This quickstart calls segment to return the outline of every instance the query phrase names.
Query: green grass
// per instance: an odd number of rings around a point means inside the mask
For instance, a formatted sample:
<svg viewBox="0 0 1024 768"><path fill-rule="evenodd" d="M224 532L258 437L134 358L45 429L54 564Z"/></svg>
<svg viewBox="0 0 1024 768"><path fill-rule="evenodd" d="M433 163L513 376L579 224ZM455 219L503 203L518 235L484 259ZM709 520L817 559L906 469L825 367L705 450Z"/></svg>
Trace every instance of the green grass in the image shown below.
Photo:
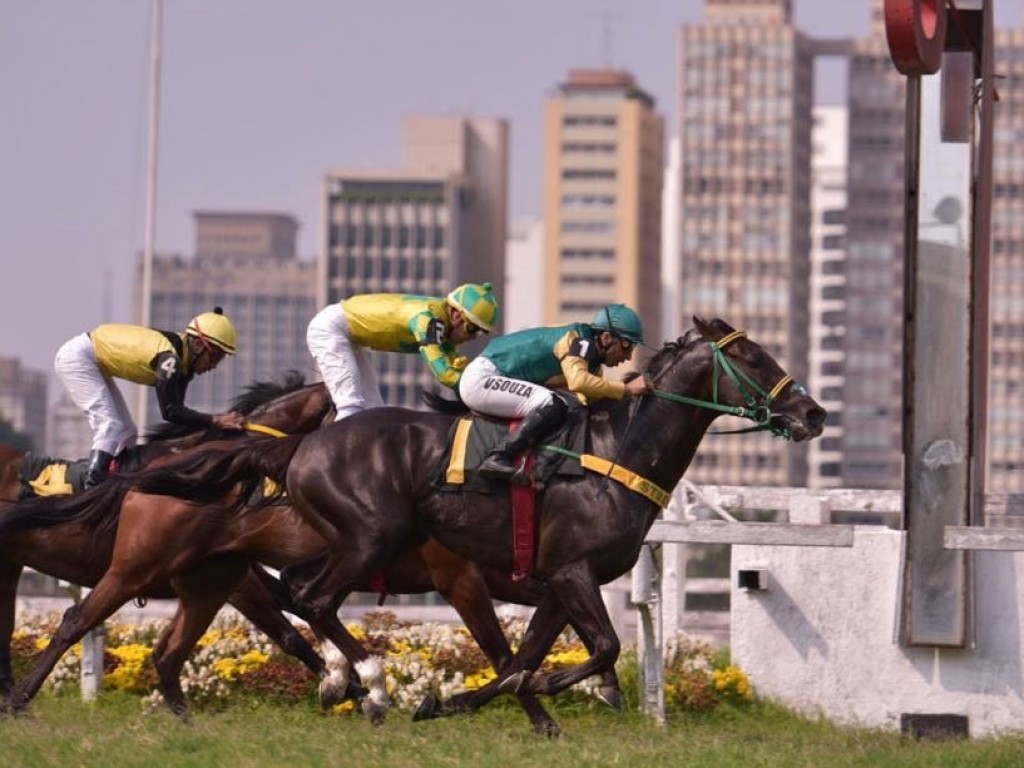
<svg viewBox="0 0 1024 768"><path fill-rule="evenodd" d="M163 711L144 715L138 697L105 693L97 703L86 705L73 696L40 695L26 716L0 719L0 764L6 768L96 766L167 768L178 766L246 768L256 766L475 766L532 766L552 768L567 766L677 766L719 768L871 766L957 768L1024 765L1024 737L977 741L917 742L894 733L836 728L826 723L805 720L767 704L736 710L723 707L708 716L673 716L663 729L636 713L617 714L593 704L551 702L551 710L565 732L559 740L534 736L521 712L504 701L475 716L413 724L408 715L393 712L384 725L374 728L361 716L326 716L316 712L313 704L283 707L238 703L221 712L198 712L190 724L181 724Z"/></svg>

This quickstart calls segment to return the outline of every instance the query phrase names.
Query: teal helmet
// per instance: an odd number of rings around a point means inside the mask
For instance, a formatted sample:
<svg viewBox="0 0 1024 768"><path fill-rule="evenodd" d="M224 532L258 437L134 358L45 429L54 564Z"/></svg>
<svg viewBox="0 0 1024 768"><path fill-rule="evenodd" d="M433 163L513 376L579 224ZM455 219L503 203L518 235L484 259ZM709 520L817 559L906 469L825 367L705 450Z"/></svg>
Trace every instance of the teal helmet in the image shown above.
<svg viewBox="0 0 1024 768"><path fill-rule="evenodd" d="M644 343L642 322L636 312L624 304L616 303L605 306L596 313L590 324L592 328L602 331L608 331L633 343L640 344Z"/></svg>

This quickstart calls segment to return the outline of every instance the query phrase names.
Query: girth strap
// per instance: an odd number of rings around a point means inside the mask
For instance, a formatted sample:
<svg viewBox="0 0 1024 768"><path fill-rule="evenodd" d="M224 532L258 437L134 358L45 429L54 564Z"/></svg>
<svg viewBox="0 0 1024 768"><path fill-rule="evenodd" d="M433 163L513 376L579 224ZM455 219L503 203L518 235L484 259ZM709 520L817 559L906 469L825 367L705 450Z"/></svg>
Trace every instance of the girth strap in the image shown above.
<svg viewBox="0 0 1024 768"><path fill-rule="evenodd" d="M556 446L540 445L537 449L551 451L578 459L582 467L611 478L633 491L642 495L663 508L667 507L671 499L671 494L649 480L626 468L607 459L590 454L580 454Z"/></svg>

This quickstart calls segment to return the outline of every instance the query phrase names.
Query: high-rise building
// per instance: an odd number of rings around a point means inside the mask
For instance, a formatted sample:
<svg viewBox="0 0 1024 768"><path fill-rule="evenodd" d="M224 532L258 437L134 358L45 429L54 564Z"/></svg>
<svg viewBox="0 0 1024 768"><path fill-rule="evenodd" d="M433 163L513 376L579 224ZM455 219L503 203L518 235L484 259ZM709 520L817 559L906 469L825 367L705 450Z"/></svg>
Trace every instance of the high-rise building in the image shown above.
<svg viewBox="0 0 1024 768"><path fill-rule="evenodd" d="M505 290L502 299L501 307L506 333L543 325L543 298L545 279L543 265L544 226L542 220L538 218L520 220L512 225L508 239Z"/></svg>
<svg viewBox="0 0 1024 768"><path fill-rule="evenodd" d="M808 486L814 488L837 487L842 484L842 428L844 368L843 337L846 331L846 278L845 274L846 228L847 109L843 106L815 106L812 132L811 187L811 247L810 334L808 386L829 415L823 434L808 445Z"/></svg>
<svg viewBox="0 0 1024 768"><path fill-rule="evenodd" d="M791 0L705 0L703 22L682 27L679 64L681 167L681 262L681 326L689 327L689 315L719 316L736 327L745 329L798 380L807 381L809 340L810 174L814 45L792 25ZM806 446L772 444L767 436L709 436L703 443L687 476L696 482L801 485L807 481ZM717 430L743 426L725 416L716 423Z"/></svg>
<svg viewBox="0 0 1024 768"><path fill-rule="evenodd" d="M624 302L638 311L650 341L658 343L661 329L661 202L664 167L664 120L655 110L654 99L639 86L631 74L620 70L571 70L546 108L544 201L546 289L544 303L544 323L550 325L590 320L600 308L611 302ZM636 355L632 366L641 362L641 355Z"/></svg>
<svg viewBox="0 0 1024 768"><path fill-rule="evenodd" d="M993 492L1024 492L1024 382L1020 379L1024 361L1024 28L996 29L995 70L1001 76L996 85L1000 100L995 104L993 167L994 181L991 230L990 354L988 471L986 490Z"/></svg>
<svg viewBox="0 0 1024 768"><path fill-rule="evenodd" d="M46 441L47 395L47 373L24 367L18 358L0 358L0 416L16 431L31 438L35 450L40 453L45 449Z"/></svg>
<svg viewBox="0 0 1024 768"><path fill-rule="evenodd" d="M152 276L151 327L182 332L192 317L220 305L238 330L238 355L226 359L217 369L191 382L186 401L190 407L209 412L222 412L248 386L258 381L279 381L292 369L312 382L316 370L305 343L306 326L316 311L316 262L296 259L297 219L287 214L220 211L196 211L196 251L194 257L160 256L154 259ZM159 420L154 399L149 397L146 423Z"/></svg>
<svg viewBox="0 0 1024 768"><path fill-rule="evenodd" d="M48 455L58 458L74 460L88 456L92 443L92 431L86 415L64 390L57 401L51 408L50 427L50 438L47 450Z"/></svg>
<svg viewBox="0 0 1024 768"><path fill-rule="evenodd" d="M406 119L402 169L396 170L338 170L329 172L324 179L324 220L317 297L320 306L362 293L387 292L443 296L463 282L491 282L501 305L504 282L508 186L508 127L507 120L425 116ZM418 355L379 353L375 358L383 396L388 405L421 408L420 391L438 386ZM482 339L463 346L469 355L483 347Z"/></svg>
<svg viewBox="0 0 1024 768"><path fill-rule="evenodd" d="M845 371L843 387L842 476L844 486L860 488L899 488L902 483L902 420L904 201L905 106L906 80L893 66L885 36L882 0L874 0L870 37L854 41L849 60L848 79L849 137L846 270L846 329L842 342Z"/></svg>

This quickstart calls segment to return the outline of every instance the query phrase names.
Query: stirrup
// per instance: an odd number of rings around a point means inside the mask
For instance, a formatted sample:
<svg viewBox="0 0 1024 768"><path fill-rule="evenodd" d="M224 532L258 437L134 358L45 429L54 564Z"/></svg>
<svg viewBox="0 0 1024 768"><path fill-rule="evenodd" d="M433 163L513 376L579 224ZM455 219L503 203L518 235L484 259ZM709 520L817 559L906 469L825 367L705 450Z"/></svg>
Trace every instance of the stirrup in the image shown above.
<svg viewBox="0 0 1024 768"><path fill-rule="evenodd" d="M512 482L516 482L517 476L525 476L521 465L517 466L513 461L503 461L493 456L488 456L481 464L478 469L479 475L489 480Z"/></svg>

